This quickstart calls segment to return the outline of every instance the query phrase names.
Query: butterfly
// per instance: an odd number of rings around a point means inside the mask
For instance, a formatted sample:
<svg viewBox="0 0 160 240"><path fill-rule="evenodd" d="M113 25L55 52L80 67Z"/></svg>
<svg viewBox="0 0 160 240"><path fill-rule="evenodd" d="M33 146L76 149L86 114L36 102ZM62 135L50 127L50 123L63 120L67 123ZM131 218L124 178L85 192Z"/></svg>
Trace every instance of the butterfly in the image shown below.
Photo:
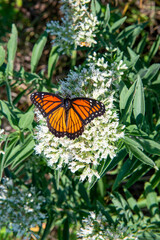
<svg viewBox="0 0 160 240"><path fill-rule="evenodd" d="M49 131L57 137L62 137L66 136L71 139L74 139L78 137L82 134L84 130L84 126L90 122L96 117L103 115L105 111L105 105L99 101L89 98L79 98L81 97L74 98L66 97L68 98L63 98L58 95L50 93L44 92L36 92L31 94L30 98L32 102L40 111L44 117L47 117L47 124Z"/></svg>

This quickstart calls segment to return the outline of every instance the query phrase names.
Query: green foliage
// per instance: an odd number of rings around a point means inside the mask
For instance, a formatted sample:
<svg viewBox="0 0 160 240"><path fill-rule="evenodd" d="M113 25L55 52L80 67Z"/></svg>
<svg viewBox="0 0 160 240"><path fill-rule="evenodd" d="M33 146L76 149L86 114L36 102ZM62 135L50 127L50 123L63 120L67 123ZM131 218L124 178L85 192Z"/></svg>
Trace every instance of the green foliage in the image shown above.
<svg viewBox="0 0 160 240"><path fill-rule="evenodd" d="M119 111L120 124L125 125L125 137L118 142L118 148L116 156L112 159L108 157L102 161L97 170L101 178L98 182L95 177L90 184L80 182L78 177L70 173L68 169L62 171L54 170L46 166L45 160L45 156L36 156L34 150L34 145L33 130L36 124L34 120L33 108L29 106L26 112L19 109L18 104L22 98L34 91L50 91L59 89L59 84L52 84L52 76L59 58L58 46L52 48L48 57L48 70L47 74L36 71L47 41L47 33L44 32L33 47L31 62L31 72L27 72L22 68L18 71L14 71L14 64L17 48L18 33L15 25L12 25L11 35L7 45L7 52L3 46L0 46L0 86L4 88L6 92L7 100L0 99L0 121L6 122L10 128L9 132L3 136L2 140L0 156L0 178L5 175L14 179L15 185L26 186L29 190L31 181L33 185L40 194L45 197L46 201L41 211L47 214L45 230L40 229L38 233L42 240L46 239L50 232L56 227L58 233L59 239L76 239L75 232L77 221L81 223L82 217L87 216L89 212L95 210L103 212L107 219L109 224L117 228L119 224L127 229L127 234L132 233L140 239L160 239L159 229L160 225L159 212L160 168L160 127L159 104L160 81L159 74L160 64L152 62L158 50L160 42L160 37L154 42L147 56L143 57L143 52L145 48L147 39L147 32L142 38L138 38L140 34L146 28L147 23L136 23L124 28L122 27L126 17L119 19L113 23L109 5L107 5L104 12L101 5L98 1L93 0L91 4L91 10L101 23L97 32L97 44L90 49L84 46L73 52L71 63L72 69L76 63L76 58L80 49L84 57L79 60L85 64L85 58L91 52L95 51L101 53L108 47L116 48L119 55L112 52L108 62L111 63L120 58L128 67L121 81L113 83L114 87L119 100L114 103ZM128 189L136 186L140 182L141 186L145 185L143 190L138 190L139 198L135 199ZM105 206L104 198L106 194L106 190L115 192L110 195L112 202ZM20 90L16 97L11 93L22 83L26 85L26 89ZM106 174L112 175L112 180L106 184ZM121 186L125 186L124 194L121 194ZM1 229L0 235L6 236ZM148 179L144 185L145 177Z"/></svg>

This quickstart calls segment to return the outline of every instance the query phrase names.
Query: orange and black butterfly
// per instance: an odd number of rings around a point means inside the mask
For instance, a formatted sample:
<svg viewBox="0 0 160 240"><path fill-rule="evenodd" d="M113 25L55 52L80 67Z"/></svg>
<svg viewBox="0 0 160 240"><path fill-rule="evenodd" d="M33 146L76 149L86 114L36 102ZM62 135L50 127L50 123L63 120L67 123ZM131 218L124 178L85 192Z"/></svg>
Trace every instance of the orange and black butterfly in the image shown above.
<svg viewBox="0 0 160 240"><path fill-rule="evenodd" d="M84 125L88 124L90 121L96 117L103 115L105 111L105 105L99 101L93 99L87 98L75 98L71 99L68 97L64 99L58 95L50 93L44 92L37 92L32 94L31 95L31 100L34 105L38 108L44 117L47 117L47 124L50 131L57 137L62 137L66 136L71 139L74 139L78 137L83 133L84 129Z"/></svg>

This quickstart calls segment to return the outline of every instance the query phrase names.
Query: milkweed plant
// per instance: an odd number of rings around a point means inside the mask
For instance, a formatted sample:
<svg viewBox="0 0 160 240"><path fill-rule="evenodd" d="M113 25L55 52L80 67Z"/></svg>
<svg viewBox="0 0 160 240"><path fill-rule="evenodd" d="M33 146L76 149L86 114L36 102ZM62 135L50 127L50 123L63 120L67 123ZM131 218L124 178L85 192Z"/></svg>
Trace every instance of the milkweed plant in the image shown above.
<svg viewBox="0 0 160 240"><path fill-rule="evenodd" d="M110 12L110 6L95 0L60 0L60 10L63 16L59 21L51 21L47 23L46 30L39 38L33 48L31 60L31 72L27 71L22 67L18 70L14 70L14 62L17 48L18 34L16 27L13 23L10 38L6 46L0 45L0 85L5 90L4 98L0 99L0 176L1 180L0 191L0 239L50 239L54 235L55 239L82 239L86 240L121 239L160 239L159 225L160 221L159 207L160 145L159 89L160 91L159 72L160 64L154 63L160 42L159 35L152 44L147 39L146 29L148 23L135 23L129 26L124 25L126 17L120 17L118 10ZM36 108L31 104L29 96L34 92L52 92L64 98L86 97L95 99L102 102L105 106L105 114L94 119L86 125L83 134L73 140L66 137L58 138L49 131L46 120ZM47 42L51 45L46 71L38 72L37 68ZM59 74L59 69L62 62L65 70L69 69L65 77L53 82L52 77ZM24 101L28 108L24 111L18 107Z"/></svg>

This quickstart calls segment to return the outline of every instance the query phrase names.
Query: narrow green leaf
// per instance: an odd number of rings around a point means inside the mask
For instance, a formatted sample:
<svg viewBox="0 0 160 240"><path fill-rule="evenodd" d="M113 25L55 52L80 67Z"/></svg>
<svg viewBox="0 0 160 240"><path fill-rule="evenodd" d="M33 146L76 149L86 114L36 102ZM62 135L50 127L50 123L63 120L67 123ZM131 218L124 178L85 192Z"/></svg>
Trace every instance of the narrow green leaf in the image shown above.
<svg viewBox="0 0 160 240"><path fill-rule="evenodd" d="M140 160L141 162L150 166L158 170L158 169L153 161L139 149L135 146L129 145L127 145L130 150L136 158Z"/></svg>
<svg viewBox="0 0 160 240"><path fill-rule="evenodd" d="M152 59L155 55L157 52L159 48L160 42L160 35L157 35L156 41L153 43L148 55L148 65L150 63Z"/></svg>
<svg viewBox="0 0 160 240"><path fill-rule="evenodd" d="M120 169L118 174L115 180L113 185L112 190L113 191L118 187L121 182L128 174L132 165L133 165L133 161L129 159L128 158L122 166L121 169Z"/></svg>
<svg viewBox="0 0 160 240"><path fill-rule="evenodd" d="M159 185L160 181L160 169L157 171L156 171L154 175L153 174L150 180L150 182L153 188L157 187Z"/></svg>
<svg viewBox="0 0 160 240"><path fill-rule="evenodd" d="M91 10L93 15L95 16L99 14L101 10L101 6L99 2L96 0L92 0L91 3Z"/></svg>
<svg viewBox="0 0 160 240"><path fill-rule="evenodd" d="M133 197L130 192L126 189L124 189L125 194L127 199L127 201L131 209L141 218L143 218L143 214L138 205L137 206L137 202Z"/></svg>
<svg viewBox="0 0 160 240"><path fill-rule="evenodd" d="M12 74L13 70L13 66L16 53L17 49L17 43L18 35L16 27L13 23L12 26L12 30L10 39L7 46L7 51L8 55L7 60L7 64L6 73L7 75Z"/></svg>
<svg viewBox="0 0 160 240"><path fill-rule="evenodd" d="M33 48L31 60L31 71L32 73L35 72L37 66L41 56L44 48L47 41L47 32L45 31L40 37L36 43L35 44Z"/></svg>
<svg viewBox="0 0 160 240"><path fill-rule="evenodd" d="M133 185L143 176L148 172L151 167L149 165L147 166L143 164L143 166L140 162L139 166L141 164L137 170L136 168L136 171L132 173L131 177L130 177L125 186L127 188L129 188Z"/></svg>
<svg viewBox="0 0 160 240"><path fill-rule="evenodd" d="M123 40L123 39L128 37L128 36L132 34L132 33L136 27L138 25L132 25L127 27L122 31L121 31L117 37L117 41Z"/></svg>
<svg viewBox="0 0 160 240"><path fill-rule="evenodd" d="M19 130L18 123L18 119L11 109L9 105L8 103L7 105L7 102L0 100L0 110L1 114L5 116L9 122L12 127L13 128L17 130Z"/></svg>
<svg viewBox="0 0 160 240"><path fill-rule="evenodd" d="M3 149L4 153L1 157L0 166L0 179L2 178L2 174L4 169L7 165L6 166L6 162L9 157L11 153L15 147L18 141L18 138L13 138L13 139L9 141L9 137L5 142L4 144L4 148Z"/></svg>
<svg viewBox="0 0 160 240"><path fill-rule="evenodd" d="M78 190L81 196L84 200L87 205L90 206L90 200L87 193L85 188L83 184L81 182L79 185L79 189Z"/></svg>
<svg viewBox="0 0 160 240"><path fill-rule="evenodd" d="M126 136L121 140L123 141L127 144L130 145L135 146L141 149L142 151L143 149L143 148L139 142L138 143L137 139L133 139L132 137L132 139Z"/></svg>
<svg viewBox="0 0 160 240"><path fill-rule="evenodd" d="M21 143L15 147L15 148L12 152L11 156L10 157L7 161L7 164L11 164L11 169L13 169L24 160L33 153L34 149L33 150L34 146L34 141L32 137L32 136L29 135L26 139L25 139L23 144Z"/></svg>
<svg viewBox="0 0 160 240"><path fill-rule="evenodd" d="M54 48L53 46L49 56L48 63L48 78L51 79L52 77L53 72L54 70L59 57L59 54L57 50L58 48L56 45Z"/></svg>
<svg viewBox="0 0 160 240"><path fill-rule="evenodd" d="M122 96L124 97L123 103L124 109L122 112L122 117L121 121L124 123L125 122L129 122L130 120L130 118L132 113L133 105L133 101L135 93L136 81L135 81L131 87L129 89L126 95Z"/></svg>
<svg viewBox="0 0 160 240"><path fill-rule="evenodd" d="M130 47L127 47L128 52L130 56L130 60L126 62L128 63L127 64L128 68L131 68L135 66L140 56L135 53Z"/></svg>
<svg viewBox="0 0 160 240"><path fill-rule="evenodd" d="M152 140L147 139L137 138L137 142L139 142L142 146L146 152L160 156L160 145L159 143Z"/></svg>
<svg viewBox="0 0 160 240"><path fill-rule="evenodd" d="M4 62L5 60L5 51L3 47L1 45L0 48L0 65L1 67Z"/></svg>
<svg viewBox="0 0 160 240"><path fill-rule="evenodd" d="M145 70L145 74L143 73L144 74L143 77L141 77L144 82L147 83L151 83L151 81L159 71L160 68L160 64L152 64L149 68Z"/></svg>
<svg viewBox="0 0 160 240"><path fill-rule="evenodd" d="M112 203L113 201L115 208L116 206L116 210L121 218L122 216L125 222L126 220L126 222L130 220L131 220L132 214L129 208L129 206L125 199L122 196L122 195L117 192L114 192L114 196L113 194L111 194L112 198Z"/></svg>
<svg viewBox="0 0 160 240"><path fill-rule="evenodd" d="M136 84L135 95L133 103L133 110L134 116L136 120L137 124L141 124L143 120L145 113L145 104L144 91L142 82L140 76L138 76L137 82Z"/></svg>
<svg viewBox="0 0 160 240"><path fill-rule="evenodd" d="M104 21L105 25L108 25L110 18L110 9L109 4L107 4L106 9L105 16L104 17Z"/></svg>
<svg viewBox="0 0 160 240"><path fill-rule="evenodd" d="M28 112L24 114L23 113L19 120L19 126L21 129L25 129L30 128L34 118L34 112L32 111L30 111Z"/></svg>
<svg viewBox="0 0 160 240"><path fill-rule="evenodd" d="M97 205L100 211L100 213L101 211L106 218L107 218L108 222L108 224L112 225L113 223L114 225L114 222L111 216L108 212L107 210L106 212L106 210L102 204L97 200Z"/></svg>
<svg viewBox="0 0 160 240"><path fill-rule="evenodd" d="M18 140L15 139L9 142L9 141L7 138L6 141L4 143L3 150L4 154L0 154L0 180L1 180L4 168L5 168L5 160L8 156L16 144Z"/></svg>
<svg viewBox="0 0 160 240"><path fill-rule="evenodd" d="M69 240L69 221L68 217L67 217L64 222L63 233L63 240Z"/></svg>
<svg viewBox="0 0 160 240"><path fill-rule="evenodd" d="M120 110L125 109L126 101L125 99L124 101L124 95L125 97L128 91L128 89L123 81L121 81L120 84Z"/></svg>
<svg viewBox="0 0 160 240"><path fill-rule="evenodd" d="M123 24L127 17L124 17L120 19L113 24L110 28L110 32L113 33Z"/></svg>
<svg viewBox="0 0 160 240"><path fill-rule="evenodd" d="M121 149L113 159L111 159L108 157L102 161L97 170L101 178L102 177L103 177L107 171L109 171L115 167L120 161L124 159L127 154L127 152L125 148ZM95 177L93 177L91 182L88 187L90 189L92 188L97 181L97 178Z"/></svg>
<svg viewBox="0 0 160 240"><path fill-rule="evenodd" d="M147 42L146 39L147 41L148 33L146 33L141 39L139 43L136 48L136 53L139 55L142 53Z"/></svg>
<svg viewBox="0 0 160 240"><path fill-rule="evenodd" d="M154 220L155 218L155 221L159 221L160 219L160 215L159 215L160 213L157 199L157 195L155 191L152 188L151 184L147 182L146 184L145 182L145 193L147 201L147 206L150 211L150 212L152 216Z"/></svg>
<svg viewBox="0 0 160 240"><path fill-rule="evenodd" d="M103 170L103 175L102 176L108 171L112 170L115 166L117 166L118 163L124 159L127 155L127 153L126 148L124 148L120 150L112 160L108 166L107 165L107 169L106 167L104 172Z"/></svg>

